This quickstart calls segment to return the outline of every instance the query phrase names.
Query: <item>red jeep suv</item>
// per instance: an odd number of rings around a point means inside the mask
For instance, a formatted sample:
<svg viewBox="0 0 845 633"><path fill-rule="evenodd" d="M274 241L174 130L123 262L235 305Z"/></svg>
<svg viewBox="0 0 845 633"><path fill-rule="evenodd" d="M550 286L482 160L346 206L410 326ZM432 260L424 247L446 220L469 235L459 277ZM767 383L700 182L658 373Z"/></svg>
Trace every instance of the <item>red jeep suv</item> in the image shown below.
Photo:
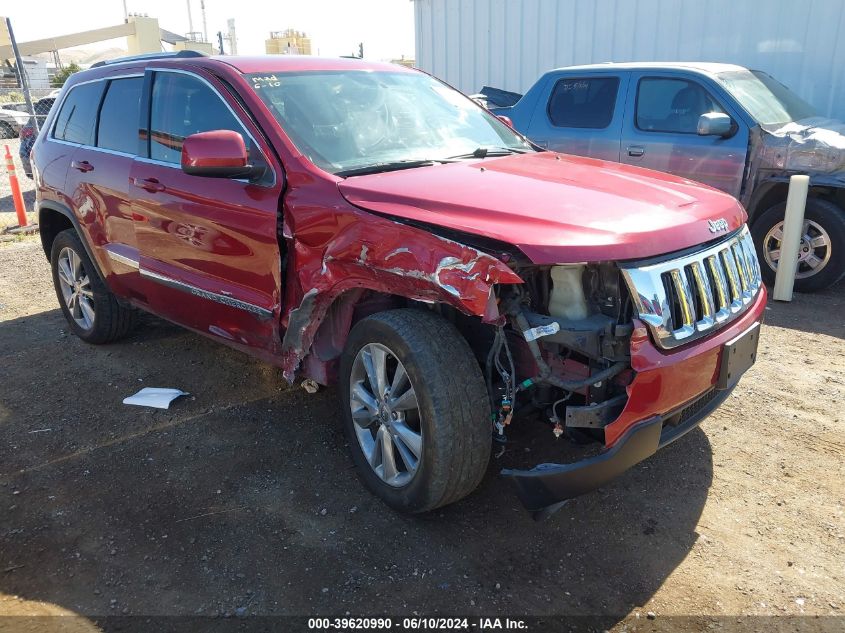
<svg viewBox="0 0 845 633"><path fill-rule="evenodd" d="M73 332L89 343L111 342L129 333L140 308L277 365L290 382L299 374L326 385L336 382L352 458L364 483L393 508L413 512L431 510L470 494L487 471L492 445L507 442L512 425L546 423L550 453L563 453L562 434L586 451L581 460L502 470L528 509L542 517L573 497L601 485L691 429L723 402L755 357L766 295L742 206L729 196L686 179L619 164L540 151L493 114L429 75L394 65L302 56L212 57L187 52L121 59L75 74L64 87L32 150L43 249L50 260L58 299Z"/></svg>

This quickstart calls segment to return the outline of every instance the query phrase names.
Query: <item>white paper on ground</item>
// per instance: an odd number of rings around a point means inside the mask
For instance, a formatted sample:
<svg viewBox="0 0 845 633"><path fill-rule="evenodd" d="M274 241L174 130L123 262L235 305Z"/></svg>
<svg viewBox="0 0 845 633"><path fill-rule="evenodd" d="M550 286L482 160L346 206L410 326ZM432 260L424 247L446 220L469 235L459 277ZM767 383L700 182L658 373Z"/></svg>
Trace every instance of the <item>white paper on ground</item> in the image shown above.
<svg viewBox="0 0 845 633"><path fill-rule="evenodd" d="M178 389L168 388L155 388L145 387L135 394L123 400L123 404L132 405L145 406L162 409L168 409L171 402L178 397L189 394Z"/></svg>

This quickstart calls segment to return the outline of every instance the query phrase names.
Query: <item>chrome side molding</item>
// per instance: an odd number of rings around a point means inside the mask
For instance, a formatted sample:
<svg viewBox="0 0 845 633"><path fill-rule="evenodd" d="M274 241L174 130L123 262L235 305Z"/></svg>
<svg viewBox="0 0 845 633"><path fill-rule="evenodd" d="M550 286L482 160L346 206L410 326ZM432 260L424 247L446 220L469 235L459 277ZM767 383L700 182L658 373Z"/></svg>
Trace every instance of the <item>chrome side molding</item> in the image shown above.
<svg viewBox="0 0 845 633"><path fill-rule="evenodd" d="M150 280L199 297L251 313L262 319L270 319L273 315L272 311L256 305L236 299L226 295L208 291L161 274L157 273L141 268L140 271L141 276Z"/></svg>

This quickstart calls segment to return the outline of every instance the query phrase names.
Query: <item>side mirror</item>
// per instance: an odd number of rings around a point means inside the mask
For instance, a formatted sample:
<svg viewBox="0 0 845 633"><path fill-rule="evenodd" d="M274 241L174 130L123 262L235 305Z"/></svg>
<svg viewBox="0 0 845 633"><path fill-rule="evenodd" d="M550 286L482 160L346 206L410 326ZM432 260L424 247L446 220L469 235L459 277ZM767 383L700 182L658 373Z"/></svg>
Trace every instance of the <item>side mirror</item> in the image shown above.
<svg viewBox="0 0 845 633"><path fill-rule="evenodd" d="M512 121L508 116L502 115L496 115L497 118L510 128L513 129L514 125Z"/></svg>
<svg viewBox="0 0 845 633"><path fill-rule="evenodd" d="M257 168L250 164L247 150L242 135L231 130L215 130L193 134L184 139L181 154L181 167L184 172L190 175L223 178L251 178L257 175Z"/></svg>
<svg viewBox="0 0 845 633"><path fill-rule="evenodd" d="M701 115L698 121L697 130L697 134L701 136L715 136L726 137L731 134L733 123L729 115L722 113L706 113Z"/></svg>

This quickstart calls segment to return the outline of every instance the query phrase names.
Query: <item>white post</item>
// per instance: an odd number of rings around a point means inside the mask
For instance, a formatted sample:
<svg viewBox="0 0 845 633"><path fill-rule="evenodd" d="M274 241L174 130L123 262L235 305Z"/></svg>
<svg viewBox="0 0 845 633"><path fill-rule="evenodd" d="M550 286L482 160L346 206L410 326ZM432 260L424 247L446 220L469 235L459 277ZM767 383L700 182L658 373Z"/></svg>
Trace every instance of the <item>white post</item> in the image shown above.
<svg viewBox="0 0 845 633"><path fill-rule="evenodd" d="M798 264L799 250L802 235L806 201L809 183L809 176L803 175L792 175L790 180L783 227L783 232L773 294L773 299L781 301L791 301L793 292L794 279Z"/></svg>

